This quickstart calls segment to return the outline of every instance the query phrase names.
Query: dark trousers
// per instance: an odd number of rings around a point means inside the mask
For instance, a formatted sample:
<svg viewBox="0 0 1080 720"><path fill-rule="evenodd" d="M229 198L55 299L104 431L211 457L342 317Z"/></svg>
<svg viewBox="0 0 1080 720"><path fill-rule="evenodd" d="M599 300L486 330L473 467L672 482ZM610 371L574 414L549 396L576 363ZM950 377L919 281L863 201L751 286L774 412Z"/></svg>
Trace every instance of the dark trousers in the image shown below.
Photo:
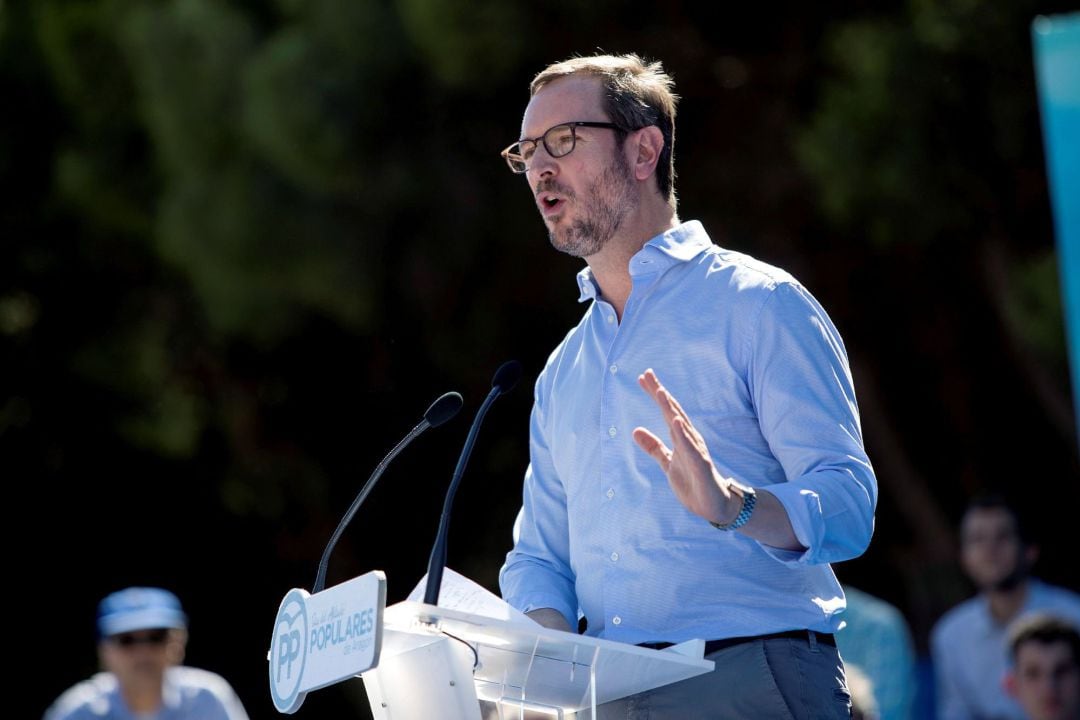
<svg viewBox="0 0 1080 720"><path fill-rule="evenodd" d="M705 656L716 663L714 671L693 678L605 704L597 708L598 720L850 720L851 704L842 661L835 647L817 641L812 638L753 639ZM590 712L586 710L577 713L578 720L589 718Z"/></svg>

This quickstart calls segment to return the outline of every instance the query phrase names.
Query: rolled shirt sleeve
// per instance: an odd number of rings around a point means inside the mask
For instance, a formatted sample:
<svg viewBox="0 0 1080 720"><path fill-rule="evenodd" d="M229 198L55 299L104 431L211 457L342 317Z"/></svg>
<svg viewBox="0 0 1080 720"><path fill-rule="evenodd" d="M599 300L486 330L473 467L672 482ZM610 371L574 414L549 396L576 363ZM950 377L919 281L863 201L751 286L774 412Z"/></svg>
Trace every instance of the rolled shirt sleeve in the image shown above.
<svg viewBox="0 0 1080 720"><path fill-rule="evenodd" d="M787 563L831 563L854 558L866 550L873 532L877 492L876 479L863 445L852 377L841 337L820 304L800 285L784 281L767 296L754 326L753 338L748 341L748 384L756 405L761 431L789 481L766 486L785 508L796 536L806 550L802 552L765 548L772 557Z"/></svg>

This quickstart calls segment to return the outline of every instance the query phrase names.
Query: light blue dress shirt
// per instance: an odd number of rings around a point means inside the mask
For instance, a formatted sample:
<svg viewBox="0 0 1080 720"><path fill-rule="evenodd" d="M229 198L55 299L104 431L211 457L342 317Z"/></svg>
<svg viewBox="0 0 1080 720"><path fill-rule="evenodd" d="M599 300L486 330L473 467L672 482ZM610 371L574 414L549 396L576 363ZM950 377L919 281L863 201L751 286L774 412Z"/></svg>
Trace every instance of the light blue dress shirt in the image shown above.
<svg viewBox="0 0 1080 720"><path fill-rule="evenodd" d="M163 688L163 705L156 713L137 714L130 711L123 698L116 675L106 672L99 673L67 690L44 714L44 720L185 720L249 720L238 697L225 679L215 673L191 667L181 666L168 668L165 673Z"/></svg>
<svg viewBox="0 0 1080 720"><path fill-rule="evenodd" d="M713 245L700 223L692 220L654 238L630 260L633 287L620 323L612 306L601 297L588 267L578 275L582 301L592 300L581 321L554 351L537 381L530 425L530 465L526 473L518 536L499 577L506 601L524 611L545 607L559 610L575 628L580 613L589 619L587 634L630 643L748 636L801 628L830 632L838 628L845 597L828 563L854 557L865 551L871 536L878 487L863 447L856 401L845 351L839 334L817 301L785 271ZM741 533L719 531L680 504L658 464L635 444L631 433L636 426L649 427L671 445L659 407L637 384L637 377L650 366L681 404L704 438L720 474L769 491L784 505L804 552L765 547Z"/></svg>

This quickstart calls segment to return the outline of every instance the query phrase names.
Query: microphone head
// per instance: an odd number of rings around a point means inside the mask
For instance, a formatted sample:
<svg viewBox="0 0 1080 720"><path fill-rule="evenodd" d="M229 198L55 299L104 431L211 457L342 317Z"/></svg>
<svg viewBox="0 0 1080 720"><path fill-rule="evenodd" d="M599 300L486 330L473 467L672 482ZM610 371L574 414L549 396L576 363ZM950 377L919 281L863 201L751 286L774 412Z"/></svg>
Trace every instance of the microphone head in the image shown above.
<svg viewBox="0 0 1080 720"><path fill-rule="evenodd" d="M448 421L458 413L463 404L462 396L456 392L448 392L436 400L427 410L424 415L424 420L432 427L436 427Z"/></svg>
<svg viewBox="0 0 1080 720"><path fill-rule="evenodd" d="M505 393L512 389L518 382L522 374L522 366L517 360L511 360L502 364L495 373L492 383L492 387L498 390L500 394Z"/></svg>

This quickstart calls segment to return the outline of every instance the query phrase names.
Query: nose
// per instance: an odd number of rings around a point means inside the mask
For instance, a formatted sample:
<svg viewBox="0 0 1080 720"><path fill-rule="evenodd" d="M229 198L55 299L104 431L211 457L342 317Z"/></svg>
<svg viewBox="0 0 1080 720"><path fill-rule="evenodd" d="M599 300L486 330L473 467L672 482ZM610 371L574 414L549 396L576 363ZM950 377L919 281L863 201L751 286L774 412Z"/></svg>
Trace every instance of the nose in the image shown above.
<svg viewBox="0 0 1080 720"><path fill-rule="evenodd" d="M534 151L530 161L527 175L531 184L533 180L548 178L557 174L558 166L556 159L552 157L541 142Z"/></svg>

